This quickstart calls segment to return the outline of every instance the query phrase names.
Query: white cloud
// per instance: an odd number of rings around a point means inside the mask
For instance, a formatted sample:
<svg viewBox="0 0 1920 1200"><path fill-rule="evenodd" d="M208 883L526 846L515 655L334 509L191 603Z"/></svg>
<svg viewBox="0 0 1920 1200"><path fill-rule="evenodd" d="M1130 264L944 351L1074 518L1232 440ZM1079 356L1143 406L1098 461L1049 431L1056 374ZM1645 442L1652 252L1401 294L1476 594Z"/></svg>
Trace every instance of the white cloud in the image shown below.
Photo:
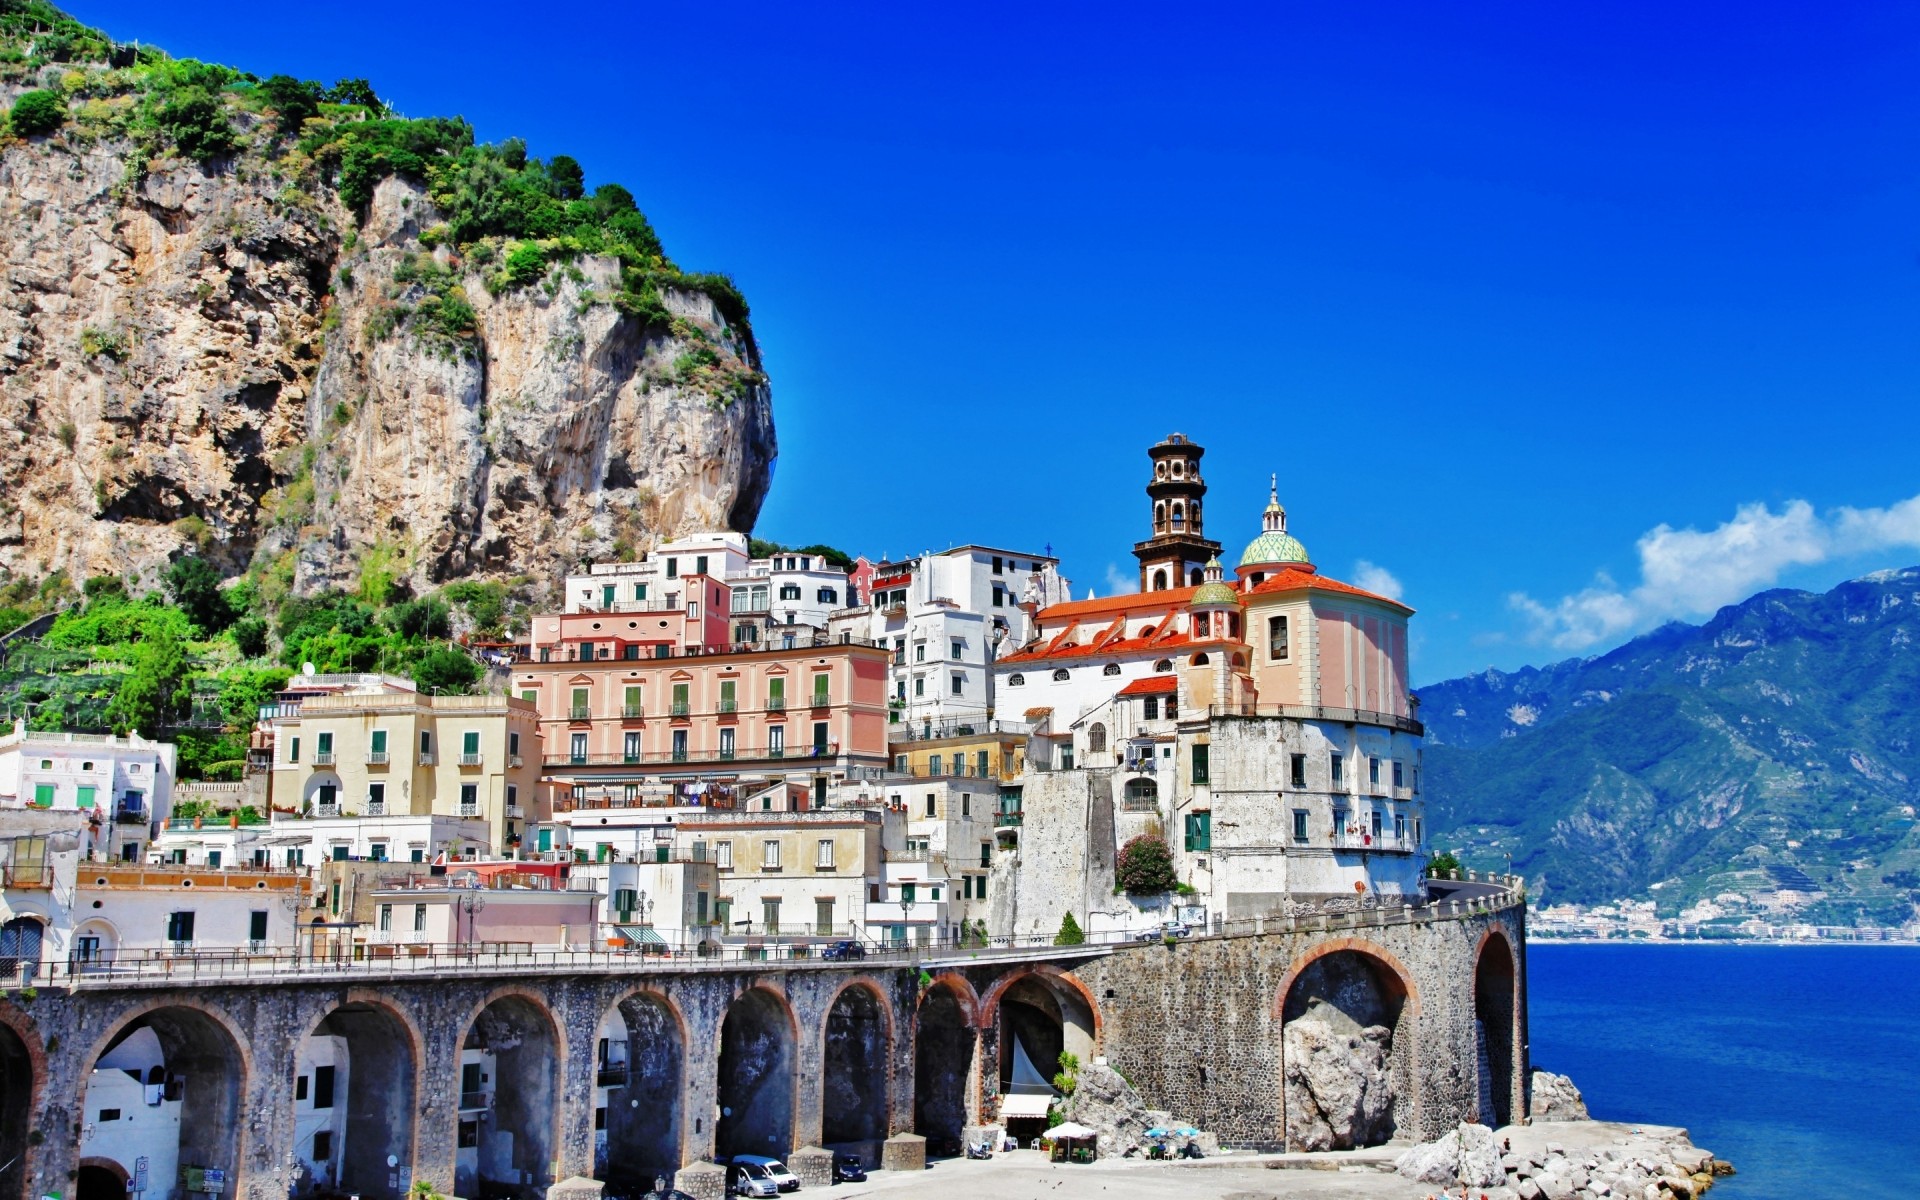
<svg viewBox="0 0 1920 1200"><path fill-rule="evenodd" d="M1121 570L1116 564L1108 563L1105 572L1105 581L1111 595L1121 595L1134 593L1139 590L1138 575Z"/></svg>
<svg viewBox="0 0 1920 1200"><path fill-rule="evenodd" d="M1387 569L1362 558L1356 562L1353 574L1353 583L1361 588L1399 601L1404 596L1404 585Z"/></svg>
<svg viewBox="0 0 1920 1200"><path fill-rule="evenodd" d="M1599 642L1675 618L1709 613L1774 584L1787 570L1856 554L1920 547L1920 495L1881 509L1839 508L1823 517L1805 500L1791 500L1777 513L1760 503L1742 505L1731 519L1708 531L1657 526L1639 538L1640 583L1624 589L1602 573L1589 588L1546 604L1522 592L1509 595L1509 605L1529 621L1533 640L1564 650L1583 650Z"/></svg>

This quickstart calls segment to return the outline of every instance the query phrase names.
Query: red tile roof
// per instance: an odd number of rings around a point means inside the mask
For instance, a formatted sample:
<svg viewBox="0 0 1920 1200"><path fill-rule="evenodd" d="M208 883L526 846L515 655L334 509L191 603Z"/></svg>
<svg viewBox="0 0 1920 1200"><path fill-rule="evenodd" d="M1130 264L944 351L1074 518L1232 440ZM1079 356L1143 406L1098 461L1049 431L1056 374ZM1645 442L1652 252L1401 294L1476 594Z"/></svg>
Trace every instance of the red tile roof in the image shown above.
<svg viewBox="0 0 1920 1200"><path fill-rule="evenodd" d="M1245 590L1245 594L1257 596L1301 589L1323 591L1368 599L1412 614L1415 610L1401 602L1319 574L1309 568L1289 567Z"/></svg>
<svg viewBox="0 0 1920 1200"><path fill-rule="evenodd" d="M1042 609L1037 616L1042 620L1136 612L1185 606L1194 590L1193 586L1145 593L1135 593L1078 601L1067 601Z"/></svg>
<svg viewBox="0 0 1920 1200"><path fill-rule="evenodd" d="M1178 678L1171 674L1162 674L1139 679L1130 683L1116 694L1120 696L1149 695L1176 693L1178 689Z"/></svg>

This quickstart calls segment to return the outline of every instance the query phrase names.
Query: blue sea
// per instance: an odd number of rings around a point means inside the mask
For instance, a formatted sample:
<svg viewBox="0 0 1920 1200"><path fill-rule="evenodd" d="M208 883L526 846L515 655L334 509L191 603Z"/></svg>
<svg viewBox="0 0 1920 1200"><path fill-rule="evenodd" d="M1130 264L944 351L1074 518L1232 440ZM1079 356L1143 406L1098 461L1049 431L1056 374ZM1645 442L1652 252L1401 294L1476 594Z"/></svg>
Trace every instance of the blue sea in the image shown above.
<svg viewBox="0 0 1920 1200"><path fill-rule="evenodd" d="M1920 1195L1920 948L1910 946L1626 945L1532 945L1529 950L1531 1048L1534 1066L1572 1076L1596 1118L1685 1126L1697 1144L1734 1163L1740 1174L1715 1186L1713 1200L1910 1200Z"/></svg>

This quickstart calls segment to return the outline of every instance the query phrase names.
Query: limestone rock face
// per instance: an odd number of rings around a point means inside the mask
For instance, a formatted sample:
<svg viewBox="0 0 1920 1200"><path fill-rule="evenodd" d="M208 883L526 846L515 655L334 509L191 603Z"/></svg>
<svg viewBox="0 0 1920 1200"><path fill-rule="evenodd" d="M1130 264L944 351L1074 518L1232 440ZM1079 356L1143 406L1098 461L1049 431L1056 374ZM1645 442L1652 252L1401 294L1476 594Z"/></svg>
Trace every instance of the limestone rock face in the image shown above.
<svg viewBox="0 0 1920 1200"><path fill-rule="evenodd" d="M1393 1134L1393 1098L1389 1059L1390 1030L1381 1025L1339 1029L1316 1009L1314 1014L1288 1022L1283 1032L1284 1086L1290 1149L1315 1150L1347 1149L1385 1143Z"/></svg>
<svg viewBox="0 0 1920 1200"><path fill-rule="evenodd" d="M1395 1159L1395 1171L1403 1177L1440 1186L1464 1185L1474 1188L1488 1188L1506 1185L1507 1174L1501 1163L1501 1155L1492 1131L1483 1125L1464 1123L1435 1141L1412 1147Z"/></svg>
<svg viewBox="0 0 1920 1200"><path fill-rule="evenodd" d="M1581 1094L1568 1076L1537 1070L1532 1075L1531 1086L1530 1115L1534 1121L1583 1121L1591 1118Z"/></svg>
<svg viewBox="0 0 1920 1200"><path fill-rule="evenodd" d="M416 587L464 576L530 576L542 588L574 563L702 528L750 529L769 484L776 449L769 398L749 331L732 327L704 293L665 292L672 327L623 314L611 304L618 274L611 260L583 259L533 285L490 296L479 266L431 251L476 312L470 338L437 339L392 314L426 296L419 283L394 281L396 267L427 258L418 233L439 219L418 187L395 178L381 183L363 223L330 193L307 196L246 157L223 169L157 159L137 185L128 185L129 144L11 142L0 153L0 568L15 575L129 573L145 583L188 540L235 573L261 553L294 558L301 590L353 581L365 552L378 545ZM713 366L686 369L694 348Z"/></svg>
<svg viewBox="0 0 1920 1200"><path fill-rule="evenodd" d="M1118 1154L1128 1146L1141 1144L1146 1130L1166 1115L1150 1111L1135 1091L1118 1072L1106 1064L1092 1063L1079 1067L1075 1089L1065 1108L1068 1119L1094 1129L1098 1135L1098 1150L1103 1155Z"/></svg>

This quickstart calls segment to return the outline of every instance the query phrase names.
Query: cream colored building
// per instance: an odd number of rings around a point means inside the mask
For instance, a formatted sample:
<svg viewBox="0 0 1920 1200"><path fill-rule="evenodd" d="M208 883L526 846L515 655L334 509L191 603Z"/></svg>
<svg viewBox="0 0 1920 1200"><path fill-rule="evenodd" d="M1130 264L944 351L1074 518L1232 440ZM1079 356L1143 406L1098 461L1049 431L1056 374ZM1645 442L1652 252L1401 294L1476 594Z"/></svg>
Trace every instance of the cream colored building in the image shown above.
<svg viewBox="0 0 1920 1200"><path fill-rule="evenodd" d="M516 846L529 823L545 819L539 787L542 747L536 708L524 700L499 696L430 696L417 693L367 690L319 696L277 707L268 798L278 818L362 818L430 815L484 819L495 853L506 854Z"/></svg>
<svg viewBox="0 0 1920 1200"><path fill-rule="evenodd" d="M882 812L858 809L826 809L810 811L715 811L687 817L676 825L674 856L714 862L720 895L714 920L722 936L731 942L800 944L862 937L866 905L873 886L882 878Z"/></svg>

